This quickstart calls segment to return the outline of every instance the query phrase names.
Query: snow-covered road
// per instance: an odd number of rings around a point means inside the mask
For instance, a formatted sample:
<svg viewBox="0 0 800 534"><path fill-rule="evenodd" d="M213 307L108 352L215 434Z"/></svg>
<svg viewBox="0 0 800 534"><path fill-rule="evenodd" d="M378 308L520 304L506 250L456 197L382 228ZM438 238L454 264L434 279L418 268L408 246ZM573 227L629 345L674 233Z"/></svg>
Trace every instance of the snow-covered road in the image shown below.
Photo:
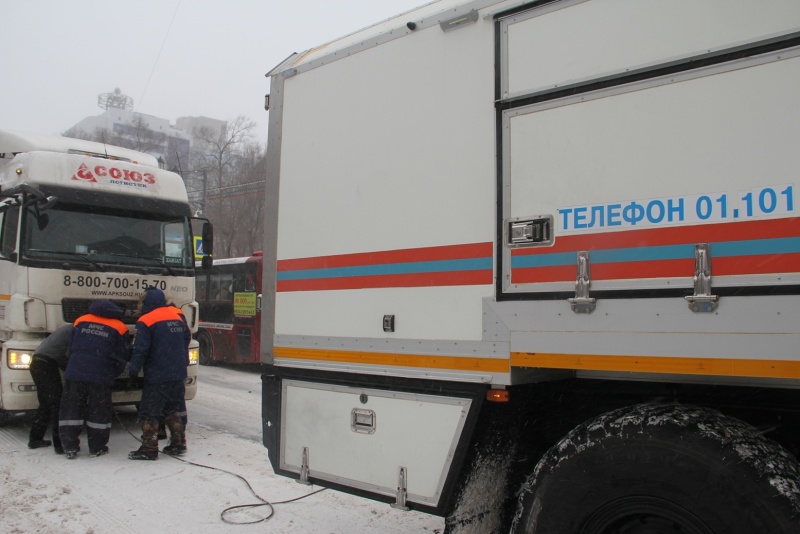
<svg viewBox="0 0 800 534"><path fill-rule="evenodd" d="M231 506L258 502L242 480L224 472L188 464L162 454L156 462L127 460L127 452L138 447L138 430L134 408L124 407L117 409L107 456L88 458L84 433L78 459L70 461L48 449L27 449L28 420L16 420L0 429L0 532L14 534L35 532L41 534L82 533L88 534L162 532L224 533L267 532L278 534L317 533L336 534L385 533L389 534L442 533L445 520L415 512L400 512L387 505L328 490L290 504L276 505L274 516L265 523L246 526L226 524L219 516L223 509ZM289 500L321 489L317 486L304 486L292 480L274 475L261 442L260 421L260 375L256 372L213 367L201 367L198 396L189 403L188 452L183 458L191 462L243 475L258 495L271 502ZM235 511L227 516L231 521L254 521L270 513L268 506Z"/></svg>

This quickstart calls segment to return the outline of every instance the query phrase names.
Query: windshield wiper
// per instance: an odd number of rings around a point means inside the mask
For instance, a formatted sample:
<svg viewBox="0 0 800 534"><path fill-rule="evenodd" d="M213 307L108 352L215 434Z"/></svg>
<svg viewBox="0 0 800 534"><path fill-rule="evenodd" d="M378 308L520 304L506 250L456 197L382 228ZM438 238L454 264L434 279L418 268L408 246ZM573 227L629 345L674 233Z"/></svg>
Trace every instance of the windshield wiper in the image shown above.
<svg viewBox="0 0 800 534"><path fill-rule="evenodd" d="M150 260L156 262L159 266L164 268L168 272L170 276L176 276L176 274L170 266L163 262L163 259L160 257L150 257L142 256L141 259Z"/></svg>
<svg viewBox="0 0 800 534"><path fill-rule="evenodd" d="M155 265L164 269L172 276L176 276L176 273L169 266L164 263L161 257L142 256L135 254L121 254L111 253L110 256L133 258L140 260L147 260L155 263Z"/></svg>
<svg viewBox="0 0 800 534"><path fill-rule="evenodd" d="M29 249L26 251L27 253L34 252L32 253L46 254L65 255L80 258L94 267L95 268L91 270L96 270L101 272L105 272L100 263L95 261L88 257L88 254L79 253L75 252L64 251L60 251L37 249Z"/></svg>

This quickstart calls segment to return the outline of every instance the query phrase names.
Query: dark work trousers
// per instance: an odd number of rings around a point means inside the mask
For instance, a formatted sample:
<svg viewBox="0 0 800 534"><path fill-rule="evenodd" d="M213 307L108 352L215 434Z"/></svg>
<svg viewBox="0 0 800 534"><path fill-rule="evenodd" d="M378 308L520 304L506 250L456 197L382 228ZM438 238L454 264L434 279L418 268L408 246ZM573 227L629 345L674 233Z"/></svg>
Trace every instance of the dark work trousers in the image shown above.
<svg viewBox="0 0 800 534"><path fill-rule="evenodd" d="M35 415L29 435L30 440L42 440L49 426L53 423L52 436L53 446L57 449L62 448L59 436L59 408L63 389L60 371L56 362L49 358L45 358L34 355L30 368L30 372L36 387L39 406Z"/></svg>
<svg viewBox="0 0 800 534"><path fill-rule="evenodd" d="M85 421L89 448L91 454L100 450L109 442L111 423L111 386L66 380L64 387L59 416L60 437L65 451L79 451L79 436Z"/></svg>
<svg viewBox="0 0 800 534"><path fill-rule="evenodd" d="M142 396L139 408L138 421L144 421L157 422L174 413L178 415L183 425L187 425L187 412L185 400L185 384L183 380L178 380L155 384L144 383L142 391Z"/></svg>

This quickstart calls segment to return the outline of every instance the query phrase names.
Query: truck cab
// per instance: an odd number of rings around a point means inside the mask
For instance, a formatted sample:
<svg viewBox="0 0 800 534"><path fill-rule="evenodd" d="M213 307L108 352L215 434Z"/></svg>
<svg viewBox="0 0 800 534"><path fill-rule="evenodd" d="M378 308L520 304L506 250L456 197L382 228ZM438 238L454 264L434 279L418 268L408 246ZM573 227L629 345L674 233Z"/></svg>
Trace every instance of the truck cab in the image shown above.
<svg viewBox="0 0 800 534"><path fill-rule="evenodd" d="M198 310L194 295L194 225L184 184L179 175L160 169L156 157L136 151L81 140L0 131L0 338L3 348L0 357L0 412L3 418L14 412L37 408L35 385L28 371L33 351L50 332L86 313L92 300L102 298L111 299L125 311L123 321L133 333L139 314L139 300L149 286L163 290L169 301L182 310L193 332L197 330ZM127 377L121 375L114 387L114 403L136 403L140 398L140 389L129 389ZM186 399L194 398L197 386L197 345L190 346L189 375L186 382Z"/></svg>

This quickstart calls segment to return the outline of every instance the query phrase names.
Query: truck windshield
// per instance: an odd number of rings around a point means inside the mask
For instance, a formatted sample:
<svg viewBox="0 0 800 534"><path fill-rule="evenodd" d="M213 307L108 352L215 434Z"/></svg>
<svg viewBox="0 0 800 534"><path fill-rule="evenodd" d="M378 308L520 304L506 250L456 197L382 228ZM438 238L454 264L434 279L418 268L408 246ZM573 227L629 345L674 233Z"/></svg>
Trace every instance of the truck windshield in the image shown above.
<svg viewBox="0 0 800 534"><path fill-rule="evenodd" d="M188 268L193 266L193 252L190 227L186 218L177 218L173 215L162 217L152 213L145 213L72 204L61 203L40 214L32 208L26 209L21 246L24 255L29 258L65 260L65 257L81 257L90 263L121 264L137 266L156 266Z"/></svg>

